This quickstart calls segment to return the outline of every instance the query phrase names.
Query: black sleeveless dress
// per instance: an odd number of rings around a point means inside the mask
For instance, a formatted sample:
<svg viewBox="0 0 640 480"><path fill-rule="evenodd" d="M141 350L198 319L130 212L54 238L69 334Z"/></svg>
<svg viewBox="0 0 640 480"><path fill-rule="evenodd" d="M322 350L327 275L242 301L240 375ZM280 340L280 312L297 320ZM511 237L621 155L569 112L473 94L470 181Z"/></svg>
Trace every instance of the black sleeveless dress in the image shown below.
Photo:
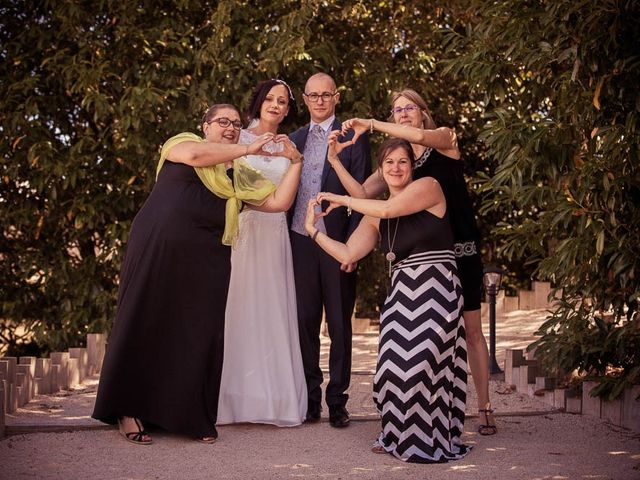
<svg viewBox="0 0 640 480"><path fill-rule="evenodd" d="M476 223L474 210L469 196L464 175L464 163L460 160L453 159L431 148L427 148L421 157L417 159L414 168L414 180L429 176L435 178L440 184L446 199L454 242L454 251L456 258L460 280L464 291L464 311L480 310L483 285L483 269L480 254L480 233Z"/></svg>
<svg viewBox="0 0 640 480"><path fill-rule="evenodd" d="M192 167L166 161L148 199L134 219L121 272L117 314L109 340L101 375L93 417L107 423L115 423L120 416L132 416L170 431L197 437L213 435L216 420L224 341L224 317L230 274L230 248L221 244L225 223L225 200L214 195L203 185Z"/></svg>
<svg viewBox="0 0 640 480"><path fill-rule="evenodd" d="M388 452L407 462L436 463L463 458L470 449L461 443L460 437L464 429L467 375L466 346L462 316L462 290L457 274L451 231L447 217L441 219L423 210L415 214L388 220L380 219L381 246L386 255L391 249L396 256L393 266L390 294L386 299L381 315L379 349L376 374L374 378L374 401L382 418L382 431L377 441Z"/></svg>

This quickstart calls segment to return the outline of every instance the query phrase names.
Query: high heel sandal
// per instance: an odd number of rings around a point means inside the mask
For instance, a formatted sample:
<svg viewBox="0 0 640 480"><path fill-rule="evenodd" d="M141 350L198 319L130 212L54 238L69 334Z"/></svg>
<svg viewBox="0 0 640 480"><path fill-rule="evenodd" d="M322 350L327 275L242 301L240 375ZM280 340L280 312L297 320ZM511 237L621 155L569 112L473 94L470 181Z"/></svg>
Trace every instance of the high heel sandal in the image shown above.
<svg viewBox="0 0 640 480"><path fill-rule="evenodd" d="M492 415L494 411L491 407L491 402L487 402L484 409L480 409L477 411L481 414L484 414L484 424L481 423L478 427L478 432L480 435L487 436L493 435L497 433L497 428L495 424L491 425L489 421L489 415Z"/></svg>
<svg viewBox="0 0 640 480"><path fill-rule="evenodd" d="M149 445L153 443L153 441L144 429L142 423L136 418L132 418L139 430L130 432L125 432L123 424L123 418L118 419L119 432L128 442L139 445Z"/></svg>

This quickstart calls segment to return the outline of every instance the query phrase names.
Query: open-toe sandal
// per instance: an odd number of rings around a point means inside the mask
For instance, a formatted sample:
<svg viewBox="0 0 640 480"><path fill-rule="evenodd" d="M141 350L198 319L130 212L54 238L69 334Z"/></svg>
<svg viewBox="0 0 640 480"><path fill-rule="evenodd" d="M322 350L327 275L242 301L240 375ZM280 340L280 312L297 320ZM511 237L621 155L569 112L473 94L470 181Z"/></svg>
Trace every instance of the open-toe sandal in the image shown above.
<svg viewBox="0 0 640 480"><path fill-rule="evenodd" d="M134 421L138 429L136 431L128 432L125 431L122 419L118 419L119 432L128 442L139 445L149 445L153 443L153 441L144 429L142 424L137 418L133 418Z"/></svg>
<svg viewBox="0 0 640 480"><path fill-rule="evenodd" d="M373 445L371 449L372 452L378 454L386 454L387 452L384 447L380 443L376 441Z"/></svg>
<svg viewBox="0 0 640 480"><path fill-rule="evenodd" d="M201 443L208 444L213 444L217 441L217 437L197 437L196 440L197 441Z"/></svg>
<svg viewBox="0 0 640 480"><path fill-rule="evenodd" d="M479 409L480 419L484 414L484 423L481 423L478 427L478 432L480 435L487 436L493 435L497 433L497 428L495 424L490 424L489 419L489 415L492 415L494 411L491 407L491 403L487 403L484 409Z"/></svg>

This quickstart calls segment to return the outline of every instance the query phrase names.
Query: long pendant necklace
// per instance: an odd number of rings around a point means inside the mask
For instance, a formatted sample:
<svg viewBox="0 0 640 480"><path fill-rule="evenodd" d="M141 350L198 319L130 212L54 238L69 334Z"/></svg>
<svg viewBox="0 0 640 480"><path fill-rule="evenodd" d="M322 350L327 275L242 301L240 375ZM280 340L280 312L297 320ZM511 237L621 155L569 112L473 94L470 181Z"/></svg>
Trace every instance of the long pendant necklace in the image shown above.
<svg viewBox="0 0 640 480"><path fill-rule="evenodd" d="M398 217L397 220L394 232L393 239L391 239L390 230L390 222L389 218L387 222L388 238L388 244L389 250L385 257L389 264L389 277L393 276L392 275L392 262L396 261L396 256L393 250L398 229L400 217Z"/></svg>
<svg viewBox="0 0 640 480"><path fill-rule="evenodd" d="M420 167L426 162L430 155L432 151L432 147L427 147L420 157L415 161L413 168L414 170Z"/></svg>

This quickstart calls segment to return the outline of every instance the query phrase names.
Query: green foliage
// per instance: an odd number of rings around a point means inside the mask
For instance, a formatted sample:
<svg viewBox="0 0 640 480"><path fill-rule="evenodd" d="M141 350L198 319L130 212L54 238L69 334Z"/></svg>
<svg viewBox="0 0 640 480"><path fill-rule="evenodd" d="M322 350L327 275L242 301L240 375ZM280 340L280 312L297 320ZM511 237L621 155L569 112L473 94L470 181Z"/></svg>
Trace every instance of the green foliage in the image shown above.
<svg viewBox="0 0 640 480"><path fill-rule="evenodd" d="M439 75L437 60L442 56L441 28L467 18L456 2L385 1L381 2L318 0L268 2L247 0L142 2L88 1L69 2L9 0L0 5L0 108L2 141L0 145L0 214L3 220L0 242L0 339L19 354L20 342L33 342L45 352L83 343L86 333L108 330L115 309L119 268L132 219L153 186L158 150L164 139L182 130L198 131L198 119L208 104L225 101L244 107L256 81L274 76L288 80L300 102L305 78L320 69L334 75L342 95L338 113L344 118L361 114L386 118L390 91L410 85L432 100L433 114L440 123L457 127L473 172L482 155L473 139L481 111L477 104L464 102L466 88ZM374 313L387 276L379 277L373 256L362 262L361 289L364 301L358 307ZM303 108L297 124L306 121Z"/></svg>
<svg viewBox="0 0 640 480"><path fill-rule="evenodd" d="M541 357L547 370L561 377L566 377L568 372L577 371L580 377L597 379L600 383L591 394L613 399L621 394L626 387L640 383L640 331L636 322L628 322L610 315L603 315L597 312L586 302L574 302L556 310L539 329L544 335L530 346L536 349L536 354Z"/></svg>
<svg viewBox="0 0 640 480"><path fill-rule="evenodd" d="M481 192L485 195L483 214L498 214L501 218L494 230L501 244L497 252L503 259L526 258L539 278L547 279L562 290L562 299L540 331L539 351L562 369L607 374L606 367L623 369L616 378L637 383L639 359L625 348L626 341L637 347L638 321L640 218L640 175L638 169L638 133L640 58L637 52L640 6L633 1L537 1L471 2L478 19L465 30L449 29L446 44L461 54L448 63L448 73L466 78L478 102L485 107L486 126L480 135L495 166L495 174L482 179ZM594 393L619 393L619 388L603 388ZM591 310L584 310L581 299L589 299ZM603 311L612 317L610 323L602 323Z"/></svg>

